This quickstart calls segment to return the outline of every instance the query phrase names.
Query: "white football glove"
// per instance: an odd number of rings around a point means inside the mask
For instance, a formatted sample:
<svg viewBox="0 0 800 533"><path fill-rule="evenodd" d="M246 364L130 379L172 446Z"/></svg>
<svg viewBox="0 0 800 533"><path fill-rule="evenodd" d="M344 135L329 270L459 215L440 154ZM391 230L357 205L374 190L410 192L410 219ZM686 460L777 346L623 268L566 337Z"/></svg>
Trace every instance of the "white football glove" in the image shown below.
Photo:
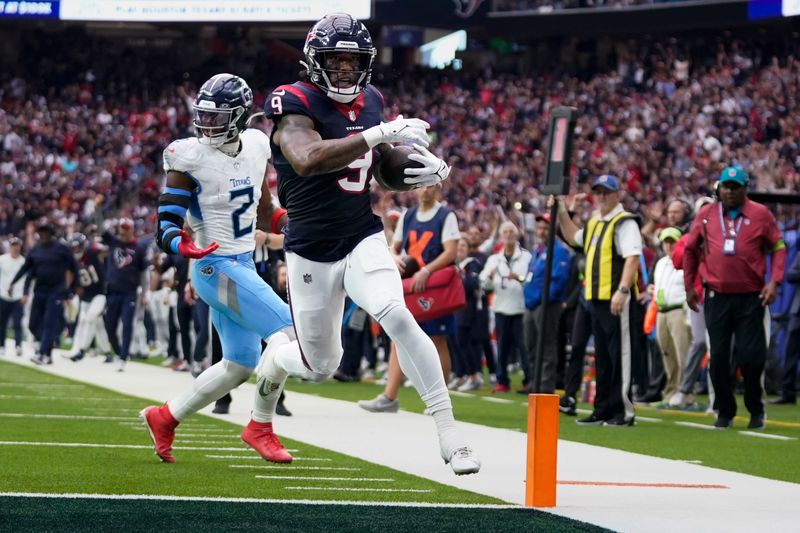
<svg viewBox="0 0 800 533"><path fill-rule="evenodd" d="M366 130L362 133L369 147L372 148L382 143L403 142L411 142L425 146L429 146L429 139L427 134L427 130L431 125L420 119L413 118L405 119L401 114L396 119L388 123L382 122L378 125Z"/></svg>
<svg viewBox="0 0 800 533"><path fill-rule="evenodd" d="M406 184L414 185L414 188L426 187L438 184L443 181L449 176L450 168L444 161L433 154L423 146L415 144L413 147L418 153L410 153L408 159L424 164L421 168L409 168L405 169L404 173L409 176L414 176L403 179Z"/></svg>

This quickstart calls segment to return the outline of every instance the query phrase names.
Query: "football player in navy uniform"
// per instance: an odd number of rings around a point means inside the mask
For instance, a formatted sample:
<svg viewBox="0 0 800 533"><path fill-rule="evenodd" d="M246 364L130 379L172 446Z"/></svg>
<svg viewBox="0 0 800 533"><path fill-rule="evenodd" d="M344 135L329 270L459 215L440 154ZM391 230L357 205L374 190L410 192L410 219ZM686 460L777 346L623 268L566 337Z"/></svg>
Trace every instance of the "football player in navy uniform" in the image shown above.
<svg viewBox="0 0 800 533"><path fill-rule="evenodd" d="M409 157L422 165L406 171L406 183L416 186L435 185L448 177L449 166L428 151L427 122L399 117L388 123L382 122L384 102L381 93L369 84L376 51L367 28L348 14L336 13L325 16L310 29L304 49L307 80L277 87L266 99L265 112L275 124L270 138L274 165L278 173L278 195L281 205L288 210L289 224L284 228L289 299L301 354L294 352L287 336L282 339L285 345L266 355L261 364L268 382L283 383L288 374L314 380L324 380L335 372L343 355L341 328L346 295L375 318L397 345L401 367L414 384L437 424L441 456L458 475L478 472L481 463L456 430L451 405L434 344L420 328L405 305L398 264L390 254L380 218L372 213L368 184L375 164L393 142L414 143L415 152Z"/></svg>
<svg viewBox="0 0 800 533"><path fill-rule="evenodd" d="M78 287L76 291L80 299L80 307L78 321L75 332L73 346L70 352L66 356L75 362L82 360L85 351L95 339L99 349L108 352L110 348L108 339L103 320L103 313L106 307L106 299L104 283L105 257L105 250L95 243L90 243L84 234L77 233L70 240L70 245L78 267Z"/></svg>
<svg viewBox="0 0 800 533"><path fill-rule="evenodd" d="M197 137L178 140L170 144L163 153L166 185L159 198L157 244L167 254L179 254L191 259L189 275L192 289L211 307L211 319L222 344L222 360L200 374L190 389L160 407L151 405L141 412L150 433L157 455L165 462L174 462L171 447L177 425L189 416L245 382L255 370L261 356L261 339L270 339L264 353L287 344L271 342L280 331L282 341L294 335L289 308L257 274L253 259L256 230L277 232L276 225L285 219L285 211L273 207L265 176L271 149L267 137L261 130L247 128L253 105L252 90L242 78L229 74L216 74L201 87L193 106ZM267 383L259 379L251 421L243 430L240 438L268 461L288 464L293 459L272 432L272 420L282 384ZM183 230L186 221L194 237Z"/></svg>
<svg viewBox="0 0 800 533"><path fill-rule="evenodd" d="M106 330L111 346L118 357L117 370L123 371L128 359L133 333L135 313L137 305L137 290L145 291L149 284L147 269L150 263L148 248L137 241L134 235L134 222L128 218L122 218L118 221L116 234L106 231L102 235L103 244L108 247L108 258L106 262L107 306L104 319ZM122 336L121 341L117 333L120 322L122 326ZM105 362L112 362L114 357L108 356Z"/></svg>

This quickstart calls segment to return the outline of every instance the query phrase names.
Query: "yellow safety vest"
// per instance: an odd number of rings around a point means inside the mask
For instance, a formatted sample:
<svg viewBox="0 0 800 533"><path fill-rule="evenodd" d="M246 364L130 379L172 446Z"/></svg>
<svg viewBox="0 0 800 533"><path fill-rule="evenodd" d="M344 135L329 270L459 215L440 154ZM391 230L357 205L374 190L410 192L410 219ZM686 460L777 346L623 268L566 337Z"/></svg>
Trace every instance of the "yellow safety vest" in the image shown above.
<svg viewBox="0 0 800 533"><path fill-rule="evenodd" d="M622 211L607 221L600 220L598 215L592 216L584 230L583 247L586 256L585 277L585 300L590 301L594 300L605 301L610 300L620 283L625 260L614 247L614 234L617 223L634 217L630 212ZM631 293L634 297L638 294L635 276Z"/></svg>

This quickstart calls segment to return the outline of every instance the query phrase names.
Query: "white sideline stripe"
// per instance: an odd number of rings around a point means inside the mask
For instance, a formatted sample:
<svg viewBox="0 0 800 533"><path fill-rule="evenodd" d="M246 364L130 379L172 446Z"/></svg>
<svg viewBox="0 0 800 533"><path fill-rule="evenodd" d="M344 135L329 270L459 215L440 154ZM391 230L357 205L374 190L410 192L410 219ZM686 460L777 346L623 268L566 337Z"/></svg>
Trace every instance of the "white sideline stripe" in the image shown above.
<svg viewBox="0 0 800 533"><path fill-rule="evenodd" d="M476 395L454 390L450 390L449 393L451 395L464 398L472 398L476 397Z"/></svg>
<svg viewBox="0 0 800 533"><path fill-rule="evenodd" d="M0 386L34 387L63 388L72 388L89 387L85 384L69 384L41 382L0 382Z"/></svg>
<svg viewBox="0 0 800 533"><path fill-rule="evenodd" d="M236 459L255 460L259 460L262 458L258 455L206 455L207 458L224 459ZM287 452L294 453L300 451L297 449L286 449Z"/></svg>
<svg viewBox="0 0 800 533"><path fill-rule="evenodd" d="M273 479L296 480L321 481L352 481L375 482L394 482L395 480L391 478L375 478L341 477L322 477L300 476L285 476L263 475L255 475L255 478L262 479Z"/></svg>
<svg viewBox="0 0 800 533"><path fill-rule="evenodd" d="M496 403L505 404L509 404L514 403L514 401L507 399L488 397L485 396L481 398L482 400Z"/></svg>
<svg viewBox="0 0 800 533"><path fill-rule="evenodd" d="M701 460L679 460L682 462L692 464L703 464L703 461Z"/></svg>
<svg viewBox="0 0 800 533"><path fill-rule="evenodd" d="M361 488L339 487L312 487L292 486L282 487L286 490L315 490L338 491L367 492L398 492L421 493L429 493L434 491L427 489L399 489L377 488Z"/></svg>
<svg viewBox="0 0 800 533"><path fill-rule="evenodd" d="M97 443L81 443L59 442L37 442L15 441L0 441L0 445L8 445L55 447L78 447L101 448L141 449L153 449L152 445L105 444ZM204 451L241 451L240 447L235 448L223 447L198 447L174 446L173 450ZM329 461L332 459L300 458L295 457L294 460L314 460L321 461L325 460Z"/></svg>
<svg viewBox="0 0 800 533"><path fill-rule="evenodd" d="M182 444L219 444L232 445L235 443L228 441L221 441L198 439L176 439L175 443L179 445Z"/></svg>
<svg viewBox="0 0 800 533"><path fill-rule="evenodd" d="M204 433L181 433L177 438L184 437L211 437L217 439L238 439L240 435L223 435L208 433L202 432Z"/></svg>
<svg viewBox="0 0 800 533"><path fill-rule="evenodd" d="M712 425L696 423L691 422L675 421L674 424L676 425L695 428L707 430L716 430L716 428Z"/></svg>
<svg viewBox="0 0 800 533"><path fill-rule="evenodd" d="M53 396L31 395L5 395L0 395L0 399L26 399L39 400L62 401L66 398L62 396ZM99 397L75 397L71 396L67 399L71 401L83 401L126 402L135 403L136 400L125 398Z"/></svg>
<svg viewBox="0 0 800 533"><path fill-rule="evenodd" d="M750 436L770 439L777 440L788 441L797 440L797 438L780 435L771 434L765 433L758 433L758 432L742 430L737 432L740 434Z"/></svg>
<svg viewBox="0 0 800 533"><path fill-rule="evenodd" d="M310 505L320 506L325 505L380 507L430 508L488 509L528 509L518 505L478 504L457 504L418 502L359 501L335 500L283 499L236 498L157 495L70 493L38 493L16 492L0 492L0 497L12 497L29 498L33 497L59 499L138 500L190 501L209 502L250 503L285 504ZM367 489L374 491L378 489Z"/></svg>
<svg viewBox="0 0 800 533"><path fill-rule="evenodd" d="M69 415L47 414L14 413L13 413L0 413L0 417L27 418L58 419L92 420L136 420L137 417L124 417L102 416L80 415Z"/></svg>
<svg viewBox="0 0 800 533"><path fill-rule="evenodd" d="M304 466L285 465L287 466L269 465L242 465L230 464L229 468L263 469L280 469L303 470L328 471L359 471L362 469L355 467L330 467ZM223 456L207 456L205 457L225 457ZM259 456L258 459L262 459Z"/></svg>
<svg viewBox="0 0 800 533"><path fill-rule="evenodd" d="M638 421L651 422L658 423L663 422L663 419L658 418L646 417L636 415L635 419Z"/></svg>

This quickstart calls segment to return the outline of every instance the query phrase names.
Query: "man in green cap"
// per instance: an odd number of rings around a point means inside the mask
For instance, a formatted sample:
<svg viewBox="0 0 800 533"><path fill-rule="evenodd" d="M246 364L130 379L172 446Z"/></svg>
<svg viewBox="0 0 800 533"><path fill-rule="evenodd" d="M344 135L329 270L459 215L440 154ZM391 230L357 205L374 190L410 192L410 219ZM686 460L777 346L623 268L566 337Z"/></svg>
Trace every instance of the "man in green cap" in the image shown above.
<svg viewBox="0 0 800 533"><path fill-rule="evenodd" d="M668 403L671 397L677 393L691 340L691 335L685 310L686 298L683 270L675 268L672 261L673 248L681 236L681 231L675 227L666 227L659 232L658 236L664 256L654 265L653 284L648 288L652 290L651 295L654 299L658 310L656 322L656 339L662 354L667 380L663 393L664 402Z"/></svg>

